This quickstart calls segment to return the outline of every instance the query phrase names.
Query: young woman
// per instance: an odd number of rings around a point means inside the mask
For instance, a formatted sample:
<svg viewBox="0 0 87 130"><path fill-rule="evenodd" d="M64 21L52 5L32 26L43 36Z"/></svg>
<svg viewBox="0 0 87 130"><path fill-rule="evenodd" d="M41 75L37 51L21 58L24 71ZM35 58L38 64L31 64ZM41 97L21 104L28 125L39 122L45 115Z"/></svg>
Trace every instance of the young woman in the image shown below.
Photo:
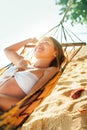
<svg viewBox="0 0 87 130"><path fill-rule="evenodd" d="M65 57L64 56L62 48L58 41L52 37L45 37L39 41L36 40L38 39L32 38L34 39L30 38L26 40L5 48L5 53L9 60L18 68L16 72L6 81L1 85L0 90L0 109L4 111L8 109L14 105L28 94L34 91L38 88L45 84L49 78L51 78L58 70ZM31 43L35 44L34 53L35 60L34 61L30 61L26 60L21 56L18 54L18 50L22 47L27 45L27 44Z"/></svg>

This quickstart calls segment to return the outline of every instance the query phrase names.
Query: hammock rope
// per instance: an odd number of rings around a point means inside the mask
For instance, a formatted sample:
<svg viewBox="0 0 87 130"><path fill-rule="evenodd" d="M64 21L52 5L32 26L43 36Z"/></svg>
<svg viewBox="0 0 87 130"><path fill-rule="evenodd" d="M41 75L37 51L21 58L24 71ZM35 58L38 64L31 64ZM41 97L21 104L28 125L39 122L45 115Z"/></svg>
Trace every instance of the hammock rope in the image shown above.
<svg viewBox="0 0 87 130"><path fill-rule="evenodd" d="M76 45L76 50L75 47L71 55L68 54L66 55L69 55L68 60L64 61L61 67L63 68L58 72L58 73L54 75L52 79L48 80L50 81L45 84L45 85L40 88L36 90L32 93L28 95L20 101L12 108L0 115L0 128L2 128L2 130L11 130L9 129L14 130L22 126L22 125L31 114L37 106L39 106L42 101L49 95L50 95L50 94L58 82L58 80L62 74L65 69L67 65L78 52L82 47L83 45L84 47L85 43L79 43L79 46L78 43L74 43L76 44L67 44L68 47L71 47ZM63 45L61 46L66 48L66 44L61 44ZM80 48L77 48L78 47Z"/></svg>
<svg viewBox="0 0 87 130"><path fill-rule="evenodd" d="M80 42L81 41L82 42L76 35L68 29L67 30L65 28L63 24L67 14L68 13L70 9L73 4L73 0L70 0L69 3L69 5L66 10L62 19L59 23L59 24L50 29L49 31L42 35L39 39L40 39L45 36L49 34L51 35L49 36L52 36L59 40L59 38L60 40L61 38L60 43L62 43L62 39L64 36L64 38L67 43L67 39L66 32L67 32L68 36L71 37L72 41L75 42L67 31L68 30L70 31L68 32L70 32L76 37L77 37L77 40L78 38ZM12 63L9 64L0 69L0 75L1 75L9 68L14 64ZM25 45L23 49L20 54L21 55L23 55L26 49ZM60 37L58 37L58 32L61 32ZM26 56L29 55L29 51L26 55ZM66 47L67 49L67 46Z"/></svg>

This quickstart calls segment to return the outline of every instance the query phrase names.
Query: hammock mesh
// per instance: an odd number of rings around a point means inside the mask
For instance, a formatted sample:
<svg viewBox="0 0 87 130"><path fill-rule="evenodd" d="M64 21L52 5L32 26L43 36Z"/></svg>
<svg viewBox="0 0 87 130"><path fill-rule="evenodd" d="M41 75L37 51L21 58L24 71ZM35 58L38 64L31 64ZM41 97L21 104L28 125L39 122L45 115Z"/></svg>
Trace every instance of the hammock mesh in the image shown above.
<svg viewBox="0 0 87 130"><path fill-rule="evenodd" d="M58 73L53 76L51 80L50 78L49 81L43 86L35 91L35 92L28 95L20 101L12 108L5 112L0 115L0 129L3 130L14 130L20 127L26 120L40 103L50 94L58 82L58 80L65 69L67 65L78 52L82 47L83 46L87 44L83 42L78 38L78 37L69 30L65 28L63 24L59 24L53 28L41 37L42 38L44 36L52 36L58 40L61 44L63 48L66 58L66 60L62 63L61 68ZM28 47L30 47L29 45L25 47L24 47L22 51L21 55L28 57L29 53L32 53L27 50L29 50ZM12 64L12 63L8 65L0 70L0 74L1 74L7 69L14 64ZM31 49L32 51L32 46ZM31 54L31 56L30 59L32 56ZM72 37L71 35L72 33ZM76 40L77 38L77 42Z"/></svg>

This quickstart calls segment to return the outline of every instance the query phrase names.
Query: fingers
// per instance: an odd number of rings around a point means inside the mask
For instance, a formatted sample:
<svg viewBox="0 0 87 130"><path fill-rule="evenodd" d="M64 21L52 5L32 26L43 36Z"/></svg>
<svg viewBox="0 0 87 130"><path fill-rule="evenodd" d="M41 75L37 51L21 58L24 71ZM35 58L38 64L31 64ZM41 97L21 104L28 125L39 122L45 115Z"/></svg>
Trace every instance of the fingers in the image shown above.
<svg viewBox="0 0 87 130"><path fill-rule="evenodd" d="M27 69L27 68L30 63L28 60L21 59L20 61L19 59L19 63L18 61L17 66L18 68Z"/></svg>
<svg viewBox="0 0 87 130"><path fill-rule="evenodd" d="M28 43L34 43L38 42L38 40L35 36L34 38L31 38L27 39Z"/></svg>
<svg viewBox="0 0 87 130"><path fill-rule="evenodd" d="M38 42L38 40L35 36L35 39L34 37L32 42L34 43Z"/></svg>

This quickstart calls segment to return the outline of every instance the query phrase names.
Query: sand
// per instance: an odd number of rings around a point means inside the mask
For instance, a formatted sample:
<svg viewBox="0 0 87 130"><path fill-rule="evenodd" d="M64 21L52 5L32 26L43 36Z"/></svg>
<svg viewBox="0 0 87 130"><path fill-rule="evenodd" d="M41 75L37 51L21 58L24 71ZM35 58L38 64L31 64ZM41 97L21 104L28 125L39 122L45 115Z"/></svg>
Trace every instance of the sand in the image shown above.
<svg viewBox="0 0 87 130"><path fill-rule="evenodd" d="M72 61L73 62L69 63L61 77L59 81L58 80L58 85L56 85L52 93L39 105L27 120L23 125L20 130L87 130L87 45L85 48L84 46ZM73 92L80 88L85 88L85 90L81 92L81 94L78 98L74 99L71 96Z"/></svg>

